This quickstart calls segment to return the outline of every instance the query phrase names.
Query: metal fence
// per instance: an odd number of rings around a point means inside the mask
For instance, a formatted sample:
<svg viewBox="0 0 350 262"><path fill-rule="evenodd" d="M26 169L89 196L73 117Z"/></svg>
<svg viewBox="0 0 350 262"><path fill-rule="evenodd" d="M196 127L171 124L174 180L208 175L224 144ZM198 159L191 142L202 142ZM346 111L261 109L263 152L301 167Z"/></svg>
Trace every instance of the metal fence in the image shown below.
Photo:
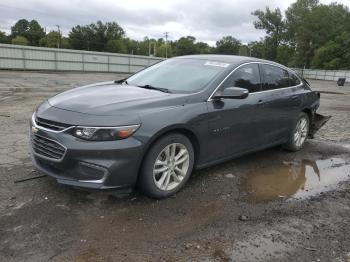
<svg viewBox="0 0 350 262"><path fill-rule="evenodd" d="M162 60L163 58L144 56L122 54L101 52L96 52L76 50L24 46L4 44L0 44L0 69L38 70L63 71L112 72L129 73L133 73ZM312 79L336 81L343 76L348 82L350 79L350 71L340 70L327 70L305 69L293 69L305 78Z"/></svg>
<svg viewBox="0 0 350 262"><path fill-rule="evenodd" d="M325 80L332 81L336 81L340 78L345 78L348 82L350 79L350 71L342 70L328 70L308 69L294 69L297 73L307 79Z"/></svg>
<svg viewBox="0 0 350 262"><path fill-rule="evenodd" d="M162 60L162 58L144 56L99 52L95 52L76 50L49 48L35 47L14 45L4 44L0 44L0 69L38 70L76 71L107 72L133 73Z"/></svg>

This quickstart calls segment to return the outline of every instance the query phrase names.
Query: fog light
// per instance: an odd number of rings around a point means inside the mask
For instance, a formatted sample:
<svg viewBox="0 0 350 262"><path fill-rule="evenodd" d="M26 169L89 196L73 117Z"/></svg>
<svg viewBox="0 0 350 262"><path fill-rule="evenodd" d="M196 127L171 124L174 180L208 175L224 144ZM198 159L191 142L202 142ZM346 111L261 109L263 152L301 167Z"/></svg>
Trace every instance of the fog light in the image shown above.
<svg viewBox="0 0 350 262"><path fill-rule="evenodd" d="M79 178L78 178L80 182L84 182L101 183L104 179L108 172L108 170L106 168L92 164L83 162L79 162Z"/></svg>

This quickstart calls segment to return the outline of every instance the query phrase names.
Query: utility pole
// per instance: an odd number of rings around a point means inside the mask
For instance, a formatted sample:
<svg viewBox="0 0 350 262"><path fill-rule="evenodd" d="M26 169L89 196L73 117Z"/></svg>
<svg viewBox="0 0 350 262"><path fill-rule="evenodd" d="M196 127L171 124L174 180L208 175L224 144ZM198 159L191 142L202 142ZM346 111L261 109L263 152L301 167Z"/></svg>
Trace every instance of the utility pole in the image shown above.
<svg viewBox="0 0 350 262"><path fill-rule="evenodd" d="M165 55L166 59L168 55L167 52L168 42L168 38L169 32L165 32L164 34L165 38Z"/></svg>
<svg viewBox="0 0 350 262"><path fill-rule="evenodd" d="M153 54L152 56L156 56L156 43L157 45L156 41L151 41L151 39L148 40L149 45L149 49L148 52L150 57L151 55L152 47L152 43L153 45Z"/></svg>
<svg viewBox="0 0 350 262"><path fill-rule="evenodd" d="M58 29L59 37L57 44L57 48L60 48L61 38L61 36L60 25L56 25L57 29Z"/></svg>
<svg viewBox="0 0 350 262"><path fill-rule="evenodd" d="M152 42L151 44L151 39L148 38L148 56L151 56L151 46Z"/></svg>
<svg viewBox="0 0 350 262"><path fill-rule="evenodd" d="M151 43L149 38L148 41L149 46L148 55L151 56Z"/></svg>

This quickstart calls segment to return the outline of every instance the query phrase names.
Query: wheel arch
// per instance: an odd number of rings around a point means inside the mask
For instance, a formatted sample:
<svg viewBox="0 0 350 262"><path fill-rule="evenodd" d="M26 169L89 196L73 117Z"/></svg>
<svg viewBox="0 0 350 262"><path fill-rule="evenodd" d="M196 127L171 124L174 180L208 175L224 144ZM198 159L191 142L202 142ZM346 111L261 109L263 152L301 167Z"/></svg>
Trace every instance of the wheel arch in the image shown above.
<svg viewBox="0 0 350 262"><path fill-rule="evenodd" d="M309 118L309 124L310 126L313 120L313 113L312 109L308 108L305 108L301 111L307 114Z"/></svg>
<svg viewBox="0 0 350 262"><path fill-rule="evenodd" d="M141 168L142 168L144 160L147 154L147 153L154 144L154 143L160 139L160 138L172 133L179 133L187 137L190 141L193 147L195 156L194 159L194 166L196 165L196 161L198 160L200 153L201 148L200 147L199 140L196 134L190 129L181 125L179 126L175 125L175 126L168 127L163 129L155 134L146 145L142 155L138 171L138 176L139 176Z"/></svg>

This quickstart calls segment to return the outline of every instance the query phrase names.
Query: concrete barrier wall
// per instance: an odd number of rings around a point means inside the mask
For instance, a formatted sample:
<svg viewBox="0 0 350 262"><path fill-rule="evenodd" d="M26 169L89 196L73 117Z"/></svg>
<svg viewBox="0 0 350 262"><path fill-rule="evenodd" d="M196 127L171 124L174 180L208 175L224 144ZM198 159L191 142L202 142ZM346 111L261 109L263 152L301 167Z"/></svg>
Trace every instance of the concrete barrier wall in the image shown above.
<svg viewBox="0 0 350 262"><path fill-rule="evenodd" d="M153 64L163 60L163 58L122 54L101 52L96 52L76 50L24 46L4 44L0 44L0 69L35 70L65 71L94 72L108 72L133 73ZM305 69L298 69L293 69L305 78L311 79L337 81L341 77L347 78L347 81L350 81L350 71L340 70L327 70Z"/></svg>
<svg viewBox="0 0 350 262"><path fill-rule="evenodd" d="M300 75L307 79L325 80L332 81L337 81L339 77L340 78L346 78L347 81L350 81L350 71L342 70L328 70L308 69L292 69L295 71Z"/></svg>
<svg viewBox="0 0 350 262"><path fill-rule="evenodd" d="M48 48L24 46L4 44L0 44L0 69L36 70L71 71L78 71L82 72L86 71L99 72L109 72L132 73L136 72L146 67L163 60L163 58L122 54L101 52L95 52L76 50L64 49Z"/></svg>

